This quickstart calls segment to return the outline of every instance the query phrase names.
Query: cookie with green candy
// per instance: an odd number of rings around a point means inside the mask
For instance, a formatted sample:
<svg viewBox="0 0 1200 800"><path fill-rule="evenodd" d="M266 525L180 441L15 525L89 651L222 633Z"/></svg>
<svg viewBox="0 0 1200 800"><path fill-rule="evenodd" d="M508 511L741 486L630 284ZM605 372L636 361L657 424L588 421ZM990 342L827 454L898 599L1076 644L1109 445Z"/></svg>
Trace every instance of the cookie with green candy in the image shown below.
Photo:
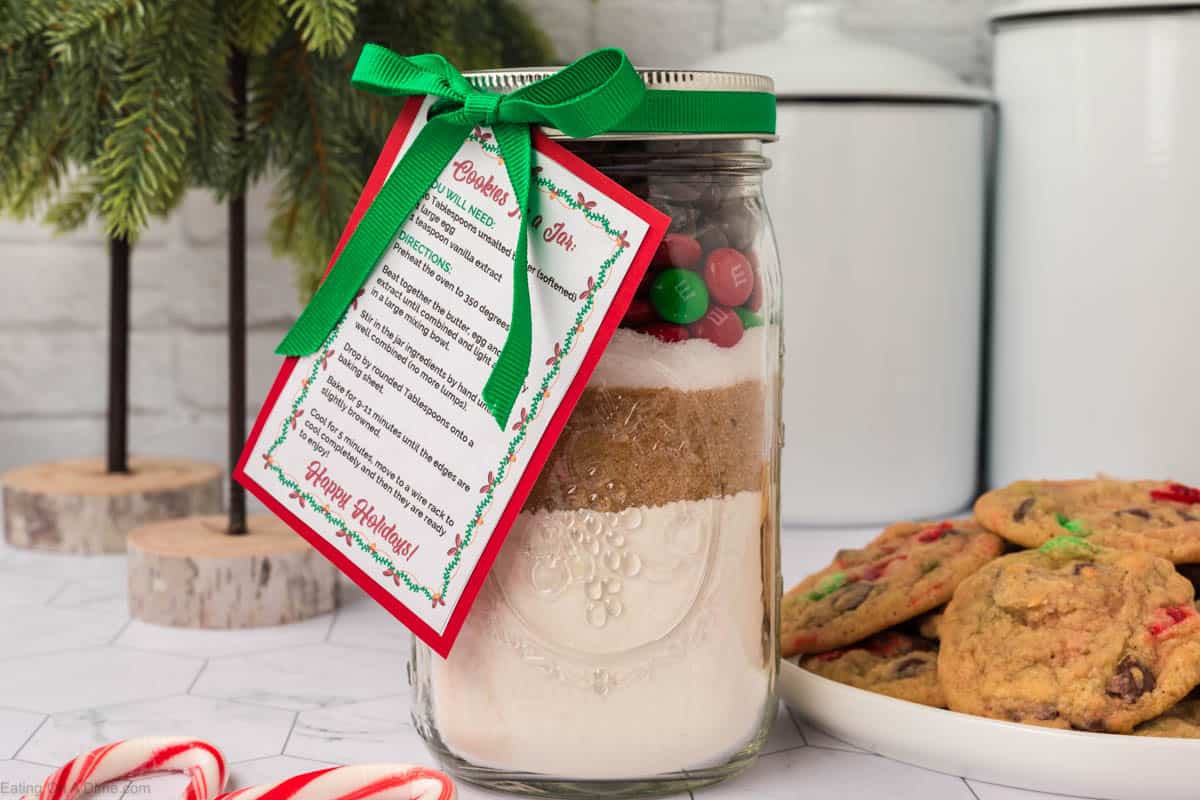
<svg viewBox="0 0 1200 800"><path fill-rule="evenodd" d="M1001 553L1004 542L967 519L941 522L902 522L890 526L864 548L840 551L829 566L806 578L784 595L781 612L781 647L785 657L801 653L816 653L839 648L916 617L948 601L959 582Z"/></svg>
<svg viewBox="0 0 1200 800"><path fill-rule="evenodd" d="M1200 563L1200 490L1180 484L1163 481L1127 481L1102 478L1085 480L1043 481L1020 481L982 495L975 505L976 519L987 529L1022 547L1036 548L1058 535L1069 533L1086 538L1096 545L1149 552L1177 563Z"/></svg>
<svg viewBox="0 0 1200 800"><path fill-rule="evenodd" d="M1168 561L1148 553L1097 546L1093 537L1064 532L1033 550L1010 554L993 561L959 584L940 622L939 679L951 710L1041 726L1124 733L1170 709L1200 683L1200 616L1194 606L1192 585Z"/></svg>

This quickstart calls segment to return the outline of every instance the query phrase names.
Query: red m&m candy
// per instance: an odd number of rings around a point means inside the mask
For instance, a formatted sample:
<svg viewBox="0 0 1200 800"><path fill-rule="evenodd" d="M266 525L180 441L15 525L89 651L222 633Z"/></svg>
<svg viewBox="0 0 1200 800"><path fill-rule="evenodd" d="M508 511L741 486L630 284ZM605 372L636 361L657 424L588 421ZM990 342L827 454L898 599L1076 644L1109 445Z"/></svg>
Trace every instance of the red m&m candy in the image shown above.
<svg viewBox="0 0 1200 800"><path fill-rule="evenodd" d="M645 326L639 329L644 333L654 336L662 341L669 343L680 342L689 339L689 332L685 326L662 322L656 322Z"/></svg>
<svg viewBox="0 0 1200 800"><path fill-rule="evenodd" d="M750 296L746 298L745 307L750 309L750 311L761 311L762 307L762 273L758 268L758 255L751 249L745 252L746 260L750 260L750 269L754 270L754 288L750 292Z"/></svg>
<svg viewBox="0 0 1200 800"><path fill-rule="evenodd" d="M735 249L726 247L714 250L708 256L702 273L710 295L716 302L730 307L742 305L751 297L755 284L755 272L747 258Z"/></svg>
<svg viewBox="0 0 1200 800"><path fill-rule="evenodd" d="M638 327L655 321L656 317L654 309L649 300L642 298L635 298L630 304L620 324L627 327Z"/></svg>
<svg viewBox="0 0 1200 800"><path fill-rule="evenodd" d="M662 268L676 267L683 268L692 268L700 263L703 252L700 243L694 238L685 234L677 233L672 233L666 235L660 244L652 260L652 266Z"/></svg>
<svg viewBox="0 0 1200 800"><path fill-rule="evenodd" d="M741 319L729 308L713 304L699 320L688 326L688 331L693 338L705 338L720 347L731 347L737 344L742 338L744 331Z"/></svg>

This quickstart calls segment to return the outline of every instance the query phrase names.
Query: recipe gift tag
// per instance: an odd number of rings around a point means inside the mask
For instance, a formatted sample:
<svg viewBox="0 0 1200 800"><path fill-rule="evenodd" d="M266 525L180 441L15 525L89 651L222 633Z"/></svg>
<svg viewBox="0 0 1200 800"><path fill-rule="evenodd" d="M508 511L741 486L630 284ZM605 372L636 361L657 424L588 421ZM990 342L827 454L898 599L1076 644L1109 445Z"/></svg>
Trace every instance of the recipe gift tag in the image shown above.
<svg viewBox="0 0 1200 800"><path fill-rule="evenodd" d="M534 129L533 197L528 220L528 271L533 323L530 374L503 431L480 397L506 336L511 312L513 255L521 222L496 140L487 128L476 128L401 228L318 353L284 361L236 469L235 478L442 656L447 654L483 581L598 359L632 298L670 220ZM423 123L429 102L413 99L404 107L339 244L340 249Z"/></svg>

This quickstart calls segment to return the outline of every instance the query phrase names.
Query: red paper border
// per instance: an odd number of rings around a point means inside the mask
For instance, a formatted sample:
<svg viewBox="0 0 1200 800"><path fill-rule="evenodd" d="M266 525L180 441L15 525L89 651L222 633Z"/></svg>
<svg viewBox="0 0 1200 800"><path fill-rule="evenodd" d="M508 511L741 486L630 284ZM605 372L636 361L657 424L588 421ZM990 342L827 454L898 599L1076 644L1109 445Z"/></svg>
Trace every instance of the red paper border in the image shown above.
<svg viewBox="0 0 1200 800"><path fill-rule="evenodd" d="M550 158L649 224L649 229L576 374L532 454L531 458L464 588L442 635L434 630L329 542L283 505L246 471L247 462L298 360L293 356L285 359L256 420L232 476L367 593L442 657L447 656L503 543L600 358L634 296L653 255L670 224L670 219L534 128L533 145L539 154ZM406 103L392 129L327 267L326 275L384 182L416 119L422 100L416 97Z"/></svg>

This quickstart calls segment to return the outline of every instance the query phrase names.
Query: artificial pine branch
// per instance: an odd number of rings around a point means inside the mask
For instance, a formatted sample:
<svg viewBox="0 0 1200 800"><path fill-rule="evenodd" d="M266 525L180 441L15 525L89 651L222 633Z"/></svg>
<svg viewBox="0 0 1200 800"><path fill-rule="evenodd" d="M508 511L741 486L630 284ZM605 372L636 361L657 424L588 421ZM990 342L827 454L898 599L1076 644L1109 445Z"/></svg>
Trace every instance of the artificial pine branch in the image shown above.
<svg viewBox="0 0 1200 800"><path fill-rule="evenodd" d="M228 0L228 9L224 17L229 20L228 34L235 47L252 55L264 55L286 30L287 20L279 0Z"/></svg>
<svg viewBox="0 0 1200 800"><path fill-rule="evenodd" d="M22 0L1 0L0 5L0 51L6 50L21 41L44 30L53 18L52 10L45 3Z"/></svg>
<svg viewBox="0 0 1200 800"><path fill-rule="evenodd" d="M99 186L94 176L88 172L75 178L68 189L58 195L50 205L43 217L44 222L54 228L56 232L62 233L76 229L85 223L88 217L98 209L99 202Z"/></svg>
<svg viewBox="0 0 1200 800"><path fill-rule="evenodd" d="M128 86L116 104L121 114L95 163L100 183L100 207L111 235L134 239L155 210L172 205L185 186L185 158L190 132L188 114L178 105L177 86L163 85L157 67L157 59L151 59L128 74Z"/></svg>
<svg viewBox="0 0 1200 800"><path fill-rule="evenodd" d="M8 205L10 211L19 218L31 216L35 211L41 198L57 189L67 169L66 153L67 135L64 131L49 142L47 146L41 147L38 155L27 160L18 171L15 181L7 188L9 192Z"/></svg>
<svg viewBox="0 0 1200 800"><path fill-rule="evenodd" d="M220 104L222 95L204 100L199 95L211 93L215 78L224 74L224 47L218 45L221 28L209 3L176 1L148 15L147 30L130 44L122 73L123 91L114 103L119 116L94 163L100 182L100 208L110 235L134 238L152 216L164 216L182 197L194 167L188 156L197 154L192 143L203 137L214 143L213 119L228 118L216 109L209 116L196 110ZM212 152L197 155L219 159L221 154Z"/></svg>
<svg viewBox="0 0 1200 800"><path fill-rule="evenodd" d="M439 50L462 69L552 62L547 44L510 0L0 0L0 210L25 215L46 207L45 220L61 231L76 228L96 213L123 253L152 217L169 214L189 188L205 188L223 196L238 195L249 181L265 176L275 180L270 233L277 252L297 263L298 284L307 295L314 287L403 101L358 93L348 82L362 42L375 41L407 54ZM248 53L249 105L246 136L235 136L226 61L234 47ZM110 376L110 453L125 443L123 371ZM121 302L114 296L110 344L118 355L128 343Z"/></svg>
<svg viewBox="0 0 1200 800"><path fill-rule="evenodd" d="M0 158L10 161L6 166L17 163L26 155L37 151L38 138L32 133L53 103L54 81L58 67L49 55L49 50L39 38L31 36L8 47L0 64L0 97L4 98L0 106Z"/></svg>
<svg viewBox="0 0 1200 800"><path fill-rule="evenodd" d="M107 48L129 44L141 36L151 15L161 12L169 0L73 0L55 4L57 8L46 28L46 40L51 46L53 55L64 62L82 61L90 54Z"/></svg>
<svg viewBox="0 0 1200 800"><path fill-rule="evenodd" d="M308 50L322 56L334 56L341 53L353 37L355 30L355 19L357 3L353 0L289 0L287 9L295 28L300 34Z"/></svg>
<svg viewBox="0 0 1200 800"><path fill-rule="evenodd" d="M65 123L69 133L68 155L74 164L87 164L94 160L116 119L116 111L113 104L120 87L120 65L117 52L111 49L103 49L85 59L62 65L59 83L63 104L73 112L66 115Z"/></svg>
<svg viewBox="0 0 1200 800"><path fill-rule="evenodd" d="M277 254L295 261L302 293L312 290L403 101L359 93L348 82L362 42L375 41L407 54L438 50L462 69L552 62L548 44L511 0L0 0L0 175L0 208L19 202L23 214L47 207L47 221L62 229L82 224L90 213L99 213L109 233L134 238L152 217L169 213L189 187L208 188L224 198L246 182L268 177L275 182L270 232ZM245 140L234 147L225 63L234 45L249 54L249 120ZM79 167L73 181L64 180L69 165Z"/></svg>

